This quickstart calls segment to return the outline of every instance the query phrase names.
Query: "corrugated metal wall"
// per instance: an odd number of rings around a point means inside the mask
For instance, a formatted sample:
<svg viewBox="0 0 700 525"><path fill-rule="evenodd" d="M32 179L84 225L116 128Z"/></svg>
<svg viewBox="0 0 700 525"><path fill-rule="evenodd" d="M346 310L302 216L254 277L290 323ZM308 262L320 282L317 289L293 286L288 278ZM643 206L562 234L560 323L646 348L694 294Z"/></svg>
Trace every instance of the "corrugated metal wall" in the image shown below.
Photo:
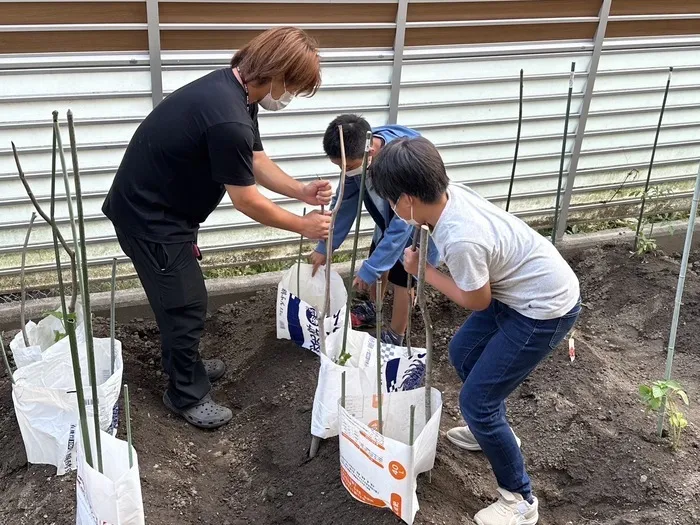
<svg viewBox="0 0 700 525"><path fill-rule="evenodd" d="M234 47L272 24L295 24L319 37L323 50L323 87L313 99L296 99L287 111L260 114L260 126L266 151L292 176L311 180L317 175L337 179L336 170L322 155L321 138L328 122L340 112L358 112L376 126L391 120L414 127L439 146L453 180L467 183L495 203L505 203L515 146L520 69L525 70L522 135L511 209L536 226L551 226L557 184L570 64L576 65L565 173L574 147L594 53L594 38L602 8L607 26L573 183L569 222L627 216L638 199L631 192L643 185L669 66L675 69L654 170L654 182L668 182L670 200L686 206L700 152L700 2L613 1L609 16L610 0L465 2L295 2L146 2L0 2L4 14L0 31L0 113L0 291L16 289L21 248L32 207L17 176L9 141L14 141L35 194L47 208L50 185L51 110L75 112L87 221L88 251L96 280L106 273L106 265L115 254L124 262L108 220L99 211L131 134L152 107L153 91L168 93L215 68L225 66ZM210 266L288 257L294 250L290 234L256 225L225 200L201 229L200 241ZM36 222L28 262L29 280L35 286L54 281L50 228ZM300 214L304 205L268 193L278 203ZM68 229L65 201L57 207L63 228ZM129 264L121 265L119 274L130 275Z"/></svg>

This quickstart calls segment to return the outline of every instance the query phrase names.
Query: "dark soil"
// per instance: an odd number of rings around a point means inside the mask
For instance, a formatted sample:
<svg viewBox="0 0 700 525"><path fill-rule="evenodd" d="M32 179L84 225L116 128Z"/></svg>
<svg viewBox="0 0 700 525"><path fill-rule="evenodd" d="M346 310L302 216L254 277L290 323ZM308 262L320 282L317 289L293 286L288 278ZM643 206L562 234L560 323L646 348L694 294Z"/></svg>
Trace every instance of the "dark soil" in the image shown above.
<svg viewBox="0 0 700 525"><path fill-rule="evenodd" d="M568 259L581 280L585 309L576 332L576 361L571 364L564 344L512 395L507 409L515 430L523 441L523 450L540 504L541 525L696 524L700 522L700 351L695 343L700 339L700 278L693 270L688 273L678 338L674 375L686 388L692 402L687 414L690 421L680 452L671 452L667 440L655 437L655 417L646 417L636 391L640 383L662 378L679 265L675 258L647 256L633 259L622 247L605 247L581 252ZM340 483L337 439L325 441L316 460L306 461L311 410L318 365L316 356L275 337L275 290L264 290L249 300L224 307L210 317L201 348L204 356L223 358L229 367L226 376L215 386L215 398L235 409L233 423L217 431L199 431L169 414L160 401L166 381L160 372L157 328L152 321L138 320L119 326L117 335L125 347L125 381L131 386L134 441L139 454L146 520L149 525L196 524L238 525L307 524L398 524L389 511L368 507L352 499ZM12 406L9 380L0 378L0 524L74 524L74 476L55 477L54 468L27 465ZM418 524L470 524L474 513L494 499L495 482L484 456L455 450L442 436L431 482L420 476ZM457 401L460 385L445 356L448 340L467 314L437 295L431 298L435 326L435 384L444 394L443 432L461 421ZM107 322L98 319L96 333L106 336ZM422 321L415 319L416 343L421 341Z"/></svg>

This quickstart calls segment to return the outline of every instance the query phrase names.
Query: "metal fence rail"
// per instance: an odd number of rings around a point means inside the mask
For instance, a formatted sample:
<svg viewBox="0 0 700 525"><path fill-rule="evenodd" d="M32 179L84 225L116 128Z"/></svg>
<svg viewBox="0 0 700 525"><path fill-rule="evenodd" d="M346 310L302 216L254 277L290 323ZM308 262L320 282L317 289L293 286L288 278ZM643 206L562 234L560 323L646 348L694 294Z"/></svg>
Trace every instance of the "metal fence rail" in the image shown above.
<svg viewBox="0 0 700 525"><path fill-rule="evenodd" d="M266 150L287 172L304 181L321 175L336 182L337 172L321 153L321 137L328 122L340 112L362 113L373 126L396 122L413 127L439 146L452 181L466 183L497 204L504 205L511 170L518 111L519 69L525 70L522 136L510 210L537 227L552 228L570 64L576 62L570 122L565 150L564 191L557 235L562 236L568 224L633 215L645 177L669 65L675 69L657 152L652 184L665 189L665 197L651 211L686 208L700 150L700 7L696 2L637 0L573 0L569 2L397 0L342 3L317 0L160 1L156 0L84 1L84 10L61 0L47 4L0 0L4 15L0 24L0 149L0 293L17 288L21 247L32 208L15 172L9 141L17 143L28 179L40 202L47 203L50 182L51 110L74 110L84 186L88 254L95 282L105 277L113 255L120 258L120 276L134 275L119 248L110 223L99 211L130 136L152 107L177 88L217 67L225 67L234 49L268 26L295 25L306 29L321 42L324 85L313 99L297 99L289 109L278 113L260 113L260 125ZM295 251L293 236L253 223L224 201L202 227L200 238L207 266L216 267L285 259ZM49 262L53 255L49 228L37 222L31 237L27 271L31 286L51 285L54 278ZM304 205L265 191L275 202L298 214ZM68 227L65 198L58 193L57 212L62 229ZM365 214L362 231L369 234L372 222Z"/></svg>

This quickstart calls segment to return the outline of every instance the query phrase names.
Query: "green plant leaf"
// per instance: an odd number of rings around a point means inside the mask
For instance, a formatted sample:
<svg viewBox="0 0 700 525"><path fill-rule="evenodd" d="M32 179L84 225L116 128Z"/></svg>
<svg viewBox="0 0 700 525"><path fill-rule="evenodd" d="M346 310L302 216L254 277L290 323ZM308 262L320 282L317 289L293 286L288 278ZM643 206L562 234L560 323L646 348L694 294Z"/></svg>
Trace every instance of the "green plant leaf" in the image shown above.
<svg viewBox="0 0 700 525"><path fill-rule="evenodd" d="M681 398L685 405L689 405L689 400L687 395L685 391L679 389L676 392L680 398Z"/></svg>
<svg viewBox="0 0 700 525"><path fill-rule="evenodd" d="M660 399L664 397L664 390L662 387L655 383L652 387L652 394L655 399Z"/></svg>
<svg viewBox="0 0 700 525"><path fill-rule="evenodd" d="M675 390L682 390L683 388L680 383L675 380L667 380L669 381L664 381L662 382L664 386L670 389Z"/></svg>

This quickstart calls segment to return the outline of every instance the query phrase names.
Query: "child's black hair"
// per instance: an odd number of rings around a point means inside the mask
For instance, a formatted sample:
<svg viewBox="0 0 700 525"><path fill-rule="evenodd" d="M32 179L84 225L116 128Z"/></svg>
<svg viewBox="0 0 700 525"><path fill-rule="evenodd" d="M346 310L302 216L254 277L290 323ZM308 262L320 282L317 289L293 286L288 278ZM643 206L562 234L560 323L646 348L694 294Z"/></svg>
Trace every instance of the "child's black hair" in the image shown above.
<svg viewBox="0 0 700 525"><path fill-rule="evenodd" d="M364 151L366 140L366 132L371 131L371 127L365 119L357 115L351 114L342 114L335 118L328 126L323 138L323 145L324 151L329 158L336 159L341 158L341 154L340 139L338 131L338 126L343 125L343 136L346 155L346 159L361 159L364 155Z"/></svg>
<svg viewBox="0 0 700 525"><path fill-rule="evenodd" d="M426 139L421 137L396 139L384 146L373 160L369 171L373 187L377 194L382 198L396 203L403 194L417 198L426 203L436 203L446 191L449 182L443 161L436 147Z"/></svg>

